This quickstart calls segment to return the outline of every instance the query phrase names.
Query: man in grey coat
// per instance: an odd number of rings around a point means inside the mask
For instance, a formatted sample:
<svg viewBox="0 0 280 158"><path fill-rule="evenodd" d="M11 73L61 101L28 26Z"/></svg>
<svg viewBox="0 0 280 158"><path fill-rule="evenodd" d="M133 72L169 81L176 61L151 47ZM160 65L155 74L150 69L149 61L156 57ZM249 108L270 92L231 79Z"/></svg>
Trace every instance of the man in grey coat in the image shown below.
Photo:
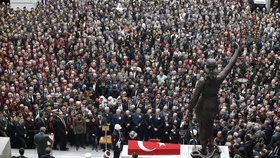
<svg viewBox="0 0 280 158"><path fill-rule="evenodd" d="M45 135L46 129L45 127L41 127L40 130L40 132L34 136L34 142L37 148L38 156L38 158L42 157L40 156L47 154L45 153L47 146L48 148L48 141L51 145L53 143L53 139L52 141L51 139L46 133Z"/></svg>

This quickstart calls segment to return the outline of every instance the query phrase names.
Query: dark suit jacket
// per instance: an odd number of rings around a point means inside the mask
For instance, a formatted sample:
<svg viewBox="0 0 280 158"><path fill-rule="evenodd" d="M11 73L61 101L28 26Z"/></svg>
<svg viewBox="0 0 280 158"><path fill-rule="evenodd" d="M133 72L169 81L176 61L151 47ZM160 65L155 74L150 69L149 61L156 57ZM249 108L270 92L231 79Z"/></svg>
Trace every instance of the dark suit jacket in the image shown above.
<svg viewBox="0 0 280 158"><path fill-rule="evenodd" d="M23 125L18 124L16 127L16 136L19 137L24 138L24 134L28 134L27 133L25 126Z"/></svg>
<svg viewBox="0 0 280 158"><path fill-rule="evenodd" d="M43 133L44 132L41 132L37 134L34 137L34 142L37 147L38 154L40 155L44 155L45 153L46 147L49 145L47 144L48 142L52 143L52 141L48 135Z"/></svg>
<svg viewBox="0 0 280 158"><path fill-rule="evenodd" d="M121 144L120 149L117 145L117 143L120 139L121 142L121 138L122 138L120 134L117 130L114 130L112 134L112 141L113 149L116 150L122 149L122 144L123 146L122 142L123 143L122 141Z"/></svg>
<svg viewBox="0 0 280 158"><path fill-rule="evenodd" d="M55 121L55 126L54 124L55 131L56 131L58 135L65 135L67 130L67 123L66 125L67 121L63 118L65 122L66 126L66 128L63 123L59 117L57 117Z"/></svg>
<svg viewBox="0 0 280 158"><path fill-rule="evenodd" d="M271 138L270 145L270 146L275 147L278 141L279 143L280 141L280 133L279 132L275 132Z"/></svg>

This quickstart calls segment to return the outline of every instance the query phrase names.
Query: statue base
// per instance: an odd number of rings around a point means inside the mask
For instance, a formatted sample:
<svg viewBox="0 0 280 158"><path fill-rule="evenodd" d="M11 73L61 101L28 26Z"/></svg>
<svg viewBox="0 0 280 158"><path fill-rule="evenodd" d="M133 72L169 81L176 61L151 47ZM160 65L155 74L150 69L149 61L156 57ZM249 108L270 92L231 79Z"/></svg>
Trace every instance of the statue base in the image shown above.
<svg viewBox="0 0 280 158"><path fill-rule="evenodd" d="M191 153L190 154L192 158L221 158L221 154L222 152L218 146L214 145L214 149L210 150L208 146L207 149L207 155L202 154L200 151L201 147L194 147Z"/></svg>

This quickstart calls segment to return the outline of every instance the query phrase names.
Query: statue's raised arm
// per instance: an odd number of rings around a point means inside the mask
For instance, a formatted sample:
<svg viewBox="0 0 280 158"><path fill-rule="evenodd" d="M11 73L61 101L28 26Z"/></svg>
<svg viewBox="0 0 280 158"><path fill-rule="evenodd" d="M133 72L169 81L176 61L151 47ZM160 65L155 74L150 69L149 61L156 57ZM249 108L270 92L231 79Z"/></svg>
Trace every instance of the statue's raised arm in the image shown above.
<svg viewBox="0 0 280 158"><path fill-rule="evenodd" d="M226 67L218 74L217 79L222 82L226 77L228 75L232 68L235 64L236 60L237 62L238 55L241 49L240 48L238 44L236 43L234 43L237 47L234 54L233 55L230 60Z"/></svg>

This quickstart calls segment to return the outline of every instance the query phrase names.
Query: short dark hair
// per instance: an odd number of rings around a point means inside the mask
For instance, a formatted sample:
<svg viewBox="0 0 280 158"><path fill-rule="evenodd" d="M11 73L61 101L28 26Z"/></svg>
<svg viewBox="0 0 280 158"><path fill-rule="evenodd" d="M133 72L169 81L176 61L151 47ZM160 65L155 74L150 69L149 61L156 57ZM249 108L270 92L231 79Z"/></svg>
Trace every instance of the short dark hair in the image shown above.
<svg viewBox="0 0 280 158"><path fill-rule="evenodd" d="M132 158L138 158L138 154L135 152L132 153Z"/></svg>
<svg viewBox="0 0 280 158"><path fill-rule="evenodd" d="M19 152L21 156L24 155L24 148L20 148L19 151Z"/></svg>
<svg viewBox="0 0 280 158"><path fill-rule="evenodd" d="M51 153L51 148L49 147L48 146L45 150L45 152L47 155Z"/></svg>

